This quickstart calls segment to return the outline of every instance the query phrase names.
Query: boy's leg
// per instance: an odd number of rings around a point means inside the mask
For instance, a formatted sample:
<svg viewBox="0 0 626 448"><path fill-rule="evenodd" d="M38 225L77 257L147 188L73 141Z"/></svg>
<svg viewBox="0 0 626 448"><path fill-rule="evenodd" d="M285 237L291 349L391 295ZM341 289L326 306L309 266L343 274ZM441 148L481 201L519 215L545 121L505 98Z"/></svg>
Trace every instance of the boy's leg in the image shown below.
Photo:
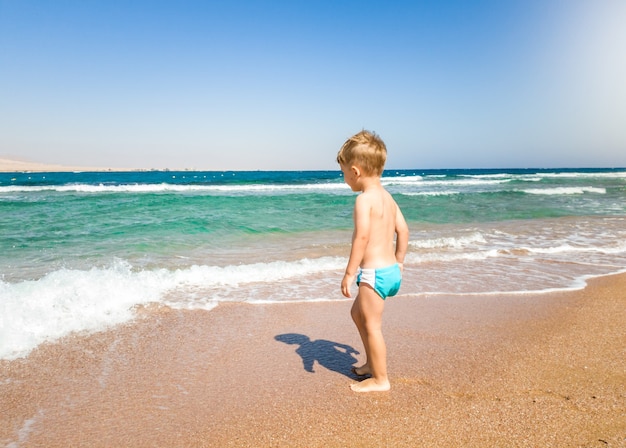
<svg viewBox="0 0 626 448"><path fill-rule="evenodd" d="M365 352L366 356L366 361L362 366L358 367L353 367L352 371L357 375L362 376L372 374L369 365L369 351L367 339L367 335L365 327L365 321L360 309L360 305L359 294L357 296L353 302L351 310L351 316L356 326L361 338Z"/></svg>
<svg viewBox="0 0 626 448"><path fill-rule="evenodd" d="M365 337L364 344L366 348L366 353L368 357L367 364L370 369L372 377L360 382L351 385L352 390L358 392L381 391L389 390L390 386L387 375L386 356L386 348L382 332L382 317L384 309L384 300L368 285L362 284L359 288L359 294L355 302L358 306L361 314Z"/></svg>

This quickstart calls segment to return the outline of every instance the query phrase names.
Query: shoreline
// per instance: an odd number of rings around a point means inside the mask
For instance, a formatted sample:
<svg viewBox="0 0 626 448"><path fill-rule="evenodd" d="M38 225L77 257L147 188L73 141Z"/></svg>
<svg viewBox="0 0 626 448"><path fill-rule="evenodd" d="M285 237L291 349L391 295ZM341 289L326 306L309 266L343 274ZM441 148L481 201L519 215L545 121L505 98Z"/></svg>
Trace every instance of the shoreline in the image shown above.
<svg viewBox="0 0 626 448"><path fill-rule="evenodd" d="M383 330L387 342L391 392L358 394L349 391L351 365L363 361L361 343L349 316L350 301L273 304L225 303L210 311L182 311L156 307L140 309L135 322L89 336L74 335L36 349L27 358L0 362L0 442L8 446L457 446L475 447L506 446L623 446L626 442L626 362L624 357L626 312L626 273L591 279L583 290L536 295L404 297L387 303Z"/></svg>

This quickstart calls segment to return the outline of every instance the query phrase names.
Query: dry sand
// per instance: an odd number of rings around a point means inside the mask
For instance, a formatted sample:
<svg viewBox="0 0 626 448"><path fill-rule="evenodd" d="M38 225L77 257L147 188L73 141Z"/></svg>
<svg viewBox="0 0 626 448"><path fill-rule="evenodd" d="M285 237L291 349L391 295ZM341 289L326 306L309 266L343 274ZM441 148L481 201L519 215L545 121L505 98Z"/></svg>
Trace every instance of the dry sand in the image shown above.
<svg viewBox="0 0 626 448"><path fill-rule="evenodd" d="M49 164L5 158L0 158L0 173L35 172L116 172L139 171L157 171L161 170L168 171L192 171L203 170L199 168L146 168L108 167L68 166L70 165Z"/></svg>
<svg viewBox="0 0 626 448"><path fill-rule="evenodd" d="M210 311L178 311L160 308L143 310L133 324L89 336L72 336L58 343L42 346L25 359L0 362L0 445L32 447L157 447L293 446L310 447L626 447L626 274L596 279L583 291L545 295L444 297L398 297L387 301L384 331L388 347L391 392L356 394L350 391L350 366L363 356L351 352L362 349L349 315L350 302L259 305L227 304Z"/></svg>

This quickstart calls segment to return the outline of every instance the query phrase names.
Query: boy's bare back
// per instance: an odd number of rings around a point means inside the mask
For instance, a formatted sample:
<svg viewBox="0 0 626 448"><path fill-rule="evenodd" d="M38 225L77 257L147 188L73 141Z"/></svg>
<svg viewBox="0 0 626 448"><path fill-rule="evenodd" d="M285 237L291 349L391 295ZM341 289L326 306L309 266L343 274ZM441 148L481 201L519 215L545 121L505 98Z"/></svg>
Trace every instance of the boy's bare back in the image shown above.
<svg viewBox="0 0 626 448"><path fill-rule="evenodd" d="M354 213L355 227L354 237L367 235L367 242L361 263L361 268L375 268L388 266L397 262L395 250L395 235L398 229L398 221L404 222L402 215L394 199L378 182L374 182L356 198Z"/></svg>

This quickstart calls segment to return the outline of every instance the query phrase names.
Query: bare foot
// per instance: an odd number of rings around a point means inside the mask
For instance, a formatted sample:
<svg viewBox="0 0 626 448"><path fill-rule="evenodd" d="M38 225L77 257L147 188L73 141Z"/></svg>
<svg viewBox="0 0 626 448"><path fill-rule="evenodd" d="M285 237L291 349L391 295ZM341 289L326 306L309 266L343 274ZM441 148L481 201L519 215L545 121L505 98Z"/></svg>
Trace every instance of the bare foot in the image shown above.
<svg viewBox="0 0 626 448"><path fill-rule="evenodd" d="M370 365L365 364L359 367L352 367L351 371L356 375L359 376L364 376L371 375L371 370L369 366Z"/></svg>
<svg viewBox="0 0 626 448"><path fill-rule="evenodd" d="M386 391L390 390L390 385L389 381L380 382L380 383L376 382L373 378L370 378L358 383L351 384L350 387L354 392L367 392L382 391Z"/></svg>

